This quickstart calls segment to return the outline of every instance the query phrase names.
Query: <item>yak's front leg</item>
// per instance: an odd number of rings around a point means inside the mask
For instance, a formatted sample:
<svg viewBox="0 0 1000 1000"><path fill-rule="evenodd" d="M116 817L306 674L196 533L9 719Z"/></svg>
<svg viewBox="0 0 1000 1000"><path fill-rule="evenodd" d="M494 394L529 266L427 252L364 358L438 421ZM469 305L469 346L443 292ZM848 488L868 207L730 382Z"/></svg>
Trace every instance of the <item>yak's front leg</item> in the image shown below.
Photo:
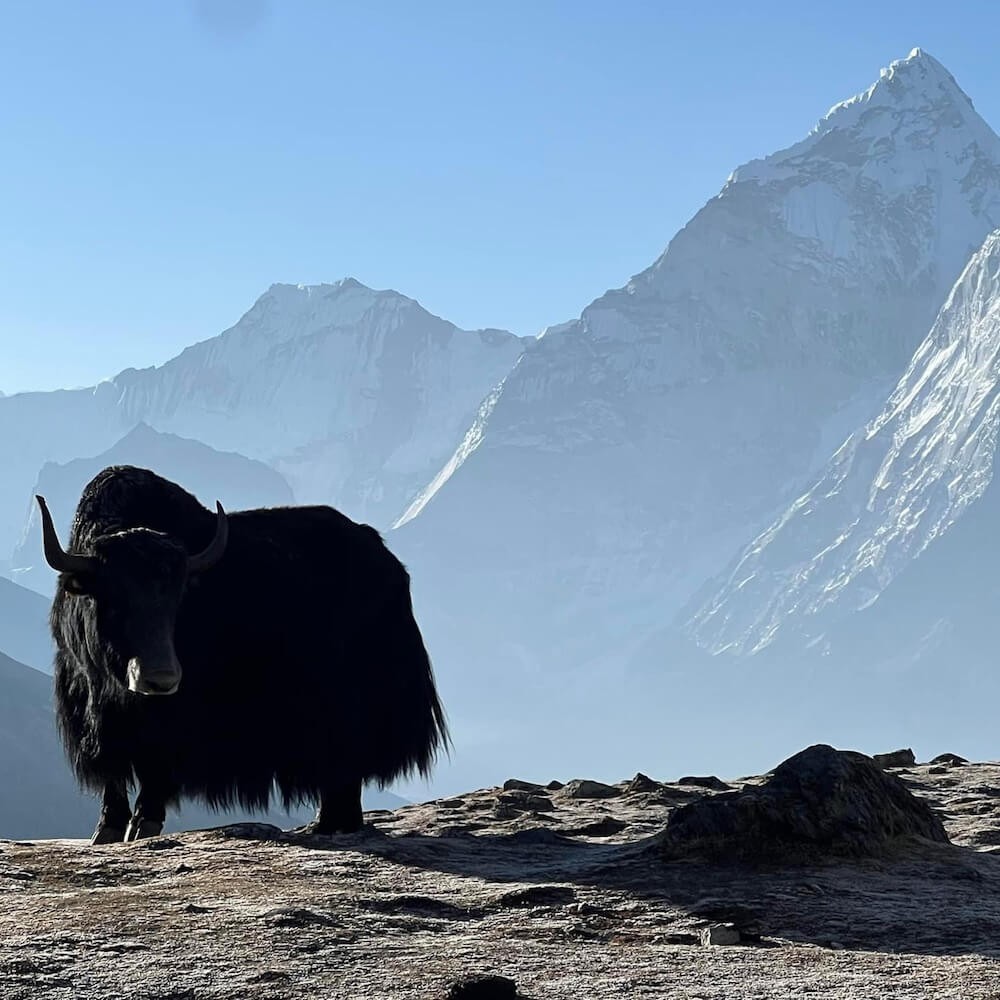
<svg viewBox="0 0 1000 1000"><path fill-rule="evenodd" d="M140 782L140 790L136 800L135 806L124 837L127 842L157 836L162 832L166 813L166 803L171 796L164 781L156 777L137 775Z"/></svg>
<svg viewBox="0 0 1000 1000"><path fill-rule="evenodd" d="M124 781L105 783L102 798L102 805L98 823L91 840L91 844L98 845L122 842L126 837L126 833L130 820L131 809Z"/></svg>

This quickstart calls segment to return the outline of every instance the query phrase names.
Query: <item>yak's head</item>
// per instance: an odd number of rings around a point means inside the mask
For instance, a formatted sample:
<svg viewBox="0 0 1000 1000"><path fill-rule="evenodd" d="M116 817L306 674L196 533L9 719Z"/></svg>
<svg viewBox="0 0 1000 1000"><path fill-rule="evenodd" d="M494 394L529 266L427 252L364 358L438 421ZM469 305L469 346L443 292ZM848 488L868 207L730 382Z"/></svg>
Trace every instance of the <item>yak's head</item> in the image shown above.
<svg viewBox="0 0 1000 1000"><path fill-rule="evenodd" d="M197 555L189 555L182 544L166 534L146 528L133 528L98 537L94 542L92 555L71 554L62 549L44 498L38 497L41 512L45 557L50 567L60 572L63 589L68 595L92 597L95 604L97 629L101 642L110 647L119 663L125 666L123 681L131 691L143 695L169 695L177 692L183 673L175 651L174 633L177 614L188 580L216 564L225 552L228 536L228 520L221 504L217 504L216 536L206 549Z"/></svg>

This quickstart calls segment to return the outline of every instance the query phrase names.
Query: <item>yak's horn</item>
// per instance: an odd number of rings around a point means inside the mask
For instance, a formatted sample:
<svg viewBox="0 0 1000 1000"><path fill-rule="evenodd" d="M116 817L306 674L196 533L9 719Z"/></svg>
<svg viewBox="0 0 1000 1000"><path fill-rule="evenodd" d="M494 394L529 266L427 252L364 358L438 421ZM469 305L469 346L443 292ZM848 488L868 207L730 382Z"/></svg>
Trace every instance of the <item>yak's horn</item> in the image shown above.
<svg viewBox="0 0 1000 1000"><path fill-rule="evenodd" d="M201 552L188 558L188 574L196 574L206 571L219 562L225 551L228 539L228 518L221 504L217 500L217 518L215 535L208 547Z"/></svg>
<svg viewBox="0 0 1000 1000"><path fill-rule="evenodd" d="M45 499L41 496L35 496L40 508L42 523L44 556L49 566L58 572L84 574L94 571L96 567L96 561L93 557L67 553L61 546L49 511Z"/></svg>

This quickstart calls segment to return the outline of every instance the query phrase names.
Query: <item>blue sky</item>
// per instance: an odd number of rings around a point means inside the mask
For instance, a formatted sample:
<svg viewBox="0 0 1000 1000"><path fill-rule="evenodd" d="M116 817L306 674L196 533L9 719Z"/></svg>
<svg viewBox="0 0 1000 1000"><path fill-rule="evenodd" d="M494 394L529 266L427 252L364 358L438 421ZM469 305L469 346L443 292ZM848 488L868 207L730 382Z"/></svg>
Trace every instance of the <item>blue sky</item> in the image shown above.
<svg viewBox="0 0 1000 1000"><path fill-rule="evenodd" d="M830 105L870 85L881 67L919 44L945 64L994 128L1000 128L1000 74L994 54L1000 11L994 3L707 4L655 2L328 2L242 0L79 3L17 0L5 4L0 46L3 151L0 164L0 391L89 384L125 367L155 364L234 323L271 282L320 282L351 275L372 286L397 288L462 327L501 326L526 335L576 315L590 300L648 265L736 165L800 139Z"/></svg>

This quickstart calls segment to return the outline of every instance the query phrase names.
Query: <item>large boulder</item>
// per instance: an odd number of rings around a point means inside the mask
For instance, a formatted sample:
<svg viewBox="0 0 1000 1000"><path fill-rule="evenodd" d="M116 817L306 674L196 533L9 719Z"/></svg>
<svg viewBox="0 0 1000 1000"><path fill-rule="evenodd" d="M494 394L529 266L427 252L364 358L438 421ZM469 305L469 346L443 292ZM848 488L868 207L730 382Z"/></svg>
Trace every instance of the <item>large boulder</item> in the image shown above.
<svg viewBox="0 0 1000 1000"><path fill-rule="evenodd" d="M775 862L779 861L814 860L819 856L877 857L917 838L943 844L950 843L941 821L927 803L915 797L898 777L887 773L871 758L858 752L840 751L826 745L815 745L802 751L780 764L762 785L700 799L677 810L670 817L661 842L668 858L704 855L719 860Z"/></svg>

